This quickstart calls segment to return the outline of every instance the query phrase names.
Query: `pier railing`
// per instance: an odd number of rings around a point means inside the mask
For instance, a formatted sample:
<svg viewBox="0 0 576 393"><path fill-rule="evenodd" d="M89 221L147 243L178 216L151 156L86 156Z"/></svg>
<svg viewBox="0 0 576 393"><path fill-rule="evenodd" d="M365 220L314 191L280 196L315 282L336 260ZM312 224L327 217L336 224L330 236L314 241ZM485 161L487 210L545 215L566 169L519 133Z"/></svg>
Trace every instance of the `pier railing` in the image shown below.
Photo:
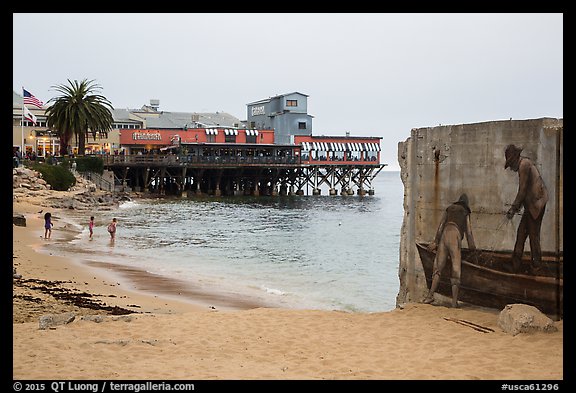
<svg viewBox="0 0 576 393"><path fill-rule="evenodd" d="M100 190L113 191L114 189L114 184L104 178L99 174L95 172L79 172L80 175L87 180L88 180L94 183Z"/></svg>
<svg viewBox="0 0 576 393"><path fill-rule="evenodd" d="M289 165L293 166L306 165L357 165L380 166L379 162L375 161L362 161L356 160L352 161L332 160L302 160L297 156L204 156L182 155L160 155L156 154L140 155L121 155L101 155L105 165L150 165L159 166L164 165L169 166L192 165L222 166L278 165Z"/></svg>
<svg viewBox="0 0 576 393"><path fill-rule="evenodd" d="M163 164L168 165L203 164L216 165L241 165L264 164L289 164L293 165L301 163L299 159L295 157L269 156L256 156L252 157L236 156L202 156L180 155L103 155L104 165L119 164L152 164L159 165Z"/></svg>

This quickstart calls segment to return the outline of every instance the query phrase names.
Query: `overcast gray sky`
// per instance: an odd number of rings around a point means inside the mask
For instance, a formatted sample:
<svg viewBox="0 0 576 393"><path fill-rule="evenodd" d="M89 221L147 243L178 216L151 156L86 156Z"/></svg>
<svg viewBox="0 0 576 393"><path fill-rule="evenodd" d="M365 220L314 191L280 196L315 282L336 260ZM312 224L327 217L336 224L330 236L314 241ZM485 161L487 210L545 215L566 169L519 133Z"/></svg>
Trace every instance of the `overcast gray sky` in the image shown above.
<svg viewBox="0 0 576 393"><path fill-rule="evenodd" d="M227 112L244 121L247 117L246 103L277 95L297 91L308 95L308 113L313 116L313 135L323 135L382 136L382 161L391 170L398 170L397 145L408 138L412 128L508 119L563 118L563 14L487 14L483 13L451 14L321 13L125 14L44 14L13 14L13 89L21 95L23 87L45 102L58 94L52 86L66 84L68 80L95 80L102 88L100 92L117 108L139 108L153 99L160 99L160 110L178 112Z"/></svg>

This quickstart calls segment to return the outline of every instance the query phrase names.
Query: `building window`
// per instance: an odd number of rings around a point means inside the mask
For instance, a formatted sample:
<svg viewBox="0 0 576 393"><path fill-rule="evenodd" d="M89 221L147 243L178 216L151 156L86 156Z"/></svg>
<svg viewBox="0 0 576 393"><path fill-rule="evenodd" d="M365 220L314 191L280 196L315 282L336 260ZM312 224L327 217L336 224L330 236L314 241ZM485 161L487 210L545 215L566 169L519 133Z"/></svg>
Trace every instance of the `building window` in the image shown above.
<svg viewBox="0 0 576 393"><path fill-rule="evenodd" d="M225 143L236 143L236 135L225 135Z"/></svg>
<svg viewBox="0 0 576 393"><path fill-rule="evenodd" d="M25 120L22 122L21 120L21 127L22 125L25 127L47 127L46 121L42 121L38 120L35 124L30 121Z"/></svg>
<svg viewBox="0 0 576 393"><path fill-rule="evenodd" d="M112 128L115 129L138 129L141 127L137 124L133 124L119 123L113 123Z"/></svg>
<svg viewBox="0 0 576 393"><path fill-rule="evenodd" d="M252 129L256 128L256 123L253 121L251 121L250 124L250 128L252 128Z"/></svg>
<svg viewBox="0 0 576 393"><path fill-rule="evenodd" d="M246 135L246 143L257 143L257 136L255 135Z"/></svg>
<svg viewBox="0 0 576 393"><path fill-rule="evenodd" d="M303 130L307 129L306 128L306 122L298 122L298 129Z"/></svg>
<svg viewBox="0 0 576 393"><path fill-rule="evenodd" d="M298 101L296 100L287 100L286 102L286 106L289 107L297 107L298 105Z"/></svg>
<svg viewBox="0 0 576 393"><path fill-rule="evenodd" d="M333 152L333 160L336 161L343 161L344 159L344 152L340 151L335 151L337 152Z"/></svg>

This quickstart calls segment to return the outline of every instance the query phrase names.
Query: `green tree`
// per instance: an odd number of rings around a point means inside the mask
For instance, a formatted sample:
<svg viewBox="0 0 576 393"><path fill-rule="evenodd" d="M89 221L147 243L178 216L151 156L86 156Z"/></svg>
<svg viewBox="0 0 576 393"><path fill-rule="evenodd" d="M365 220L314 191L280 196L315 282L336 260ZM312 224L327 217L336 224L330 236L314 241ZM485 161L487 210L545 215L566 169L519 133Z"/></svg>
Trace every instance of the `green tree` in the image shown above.
<svg viewBox="0 0 576 393"><path fill-rule="evenodd" d="M85 79L80 82L68 80L69 85L63 85L51 86L63 95L49 99L48 103L54 103L46 109L47 126L51 129L56 131L60 139L60 155L67 155L71 139L75 135L79 155L84 155L86 139L90 134L95 141L97 136L106 137L112 128L113 118L111 111L114 109L109 101L104 96L95 93L102 88L92 80Z"/></svg>

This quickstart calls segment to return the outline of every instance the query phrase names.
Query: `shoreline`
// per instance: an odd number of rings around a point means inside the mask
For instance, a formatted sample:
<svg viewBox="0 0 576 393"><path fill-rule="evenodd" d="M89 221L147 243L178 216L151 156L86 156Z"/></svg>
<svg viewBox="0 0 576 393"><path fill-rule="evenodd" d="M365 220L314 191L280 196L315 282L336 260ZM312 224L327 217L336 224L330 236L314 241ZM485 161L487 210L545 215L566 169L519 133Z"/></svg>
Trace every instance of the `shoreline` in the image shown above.
<svg viewBox="0 0 576 393"><path fill-rule="evenodd" d="M39 279L54 282L62 282L61 287L86 293L99 297L106 306L116 307L131 309L135 312L164 313L194 311L199 311L207 309L191 302L179 301L131 289L129 285L123 284L116 273L90 266L79 259L75 260L51 254L48 250L39 250L45 246L42 242L47 241L39 238L43 236L43 221L29 213L25 215L27 222L27 228L14 226L14 266L23 279ZM52 232L52 238L59 236L57 229ZM138 307L127 307L130 305L137 305ZM57 212L52 216L58 216Z"/></svg>
<svg viewBox="0 0 576 393"><path fill-rule="evenodd" d="M37 254L36 259L46 255L59 266L58 271L67 271L67 273L53 276L47 275L50 280L64 281L71 280L87 293L109 293L106 301L107 305L125 308L130 304L138 306L129 308L136 313L143 312L167 313L188 311L223 310L241 310L276 306L257 299L223 294L196 287L191 283L182 281L178 279L149 272L143 269L109 262L87 260L81 257L73 258L52 255L45 241L68 242L81 233L80 224L62 209L52 209L53 220L55 224L50 241L42 239L43 235L43 220L39 214L31 212L37 209L45 210L41 205L31 205L19 211L20 207L16 207L14 213L23 213L27 221L27 229L33 233L23 235L30 244L25 244ZM19 274L26 278L26 267L16 265Z"/></svg>
<svg viewBox="0 0 576 393"><path fill-rule="evenodd" d="M163 263L161 251L149 259L149 255L141 254L141 258L133 258L129 251L130 246L124 232L123 221L131 221L134 217L130 214L132 204L139 205L141 201L151 201L158 198L147 197L125 200L126 206L120 205L113 209L107 208L101 211L67 211L54 213L62 216L61 223L65 218L71 220L65 239L53 239L57 244L46 244L47 248L73 259L79 264L99 270L103 274L121 283L121 287L130 289L145 294L190 302L206 309L239 310L262 307L297 309L303 308L328 310L337 309L354 312L358 311L375 312L392 310L393 306L376 309L364 310L353 307L340 307L336 304L325 303L303 296L296 291L274 289L284 287L272 285L264 280L241 281L239 276L224 273L226 269L218 271L206 273L199 269L187 267L206 263L201 260L184 261L189 265L175 270L172 264ZM120 237L114 242L110 242L108 233L104 229L114 215L120 220ZM87 218L95 214L96 222L94 241L88 241ZM137 237L144 236L144 232L136 231ZM170 241L172 237L165 237L163 241ZM166 258L171 258L167 253Z"/></svg>
<svg viewBox="0 0 576 393"><path fill-rule="evenodd" d="M84 262L82 256L71 259L38 250L45 246L42 211L52 211L55 225L51 242L75 237L78 228L66 219L68 211L47 206L44 200L53 192L47 192L43 197L13 200L13 213L22 213L26 218L26 227L13 225L13 265L22 278L13 280L13 379L27 380L298 380L338 379L343 380L542 380L561 381L563 377L563 321L555 322L558 332L510 335L503 332L497 325L499 311L468 306L457 309L414 303L390 311L373 313L267 307L236 298L218 299L224 303L219 306L210 295L138 269L106 263ZM60 313L75 312L75 319L70 323L45 329L39 329L39 316ZM483 333L451 320L465 320L491 329L490 333ZM80 306L67 301L79 298L84 301ZM138 285L146 287L151 291L138 290ZM88 319L96 313L101 319ZM91 307L95 303L109 307Z"/></svg>

